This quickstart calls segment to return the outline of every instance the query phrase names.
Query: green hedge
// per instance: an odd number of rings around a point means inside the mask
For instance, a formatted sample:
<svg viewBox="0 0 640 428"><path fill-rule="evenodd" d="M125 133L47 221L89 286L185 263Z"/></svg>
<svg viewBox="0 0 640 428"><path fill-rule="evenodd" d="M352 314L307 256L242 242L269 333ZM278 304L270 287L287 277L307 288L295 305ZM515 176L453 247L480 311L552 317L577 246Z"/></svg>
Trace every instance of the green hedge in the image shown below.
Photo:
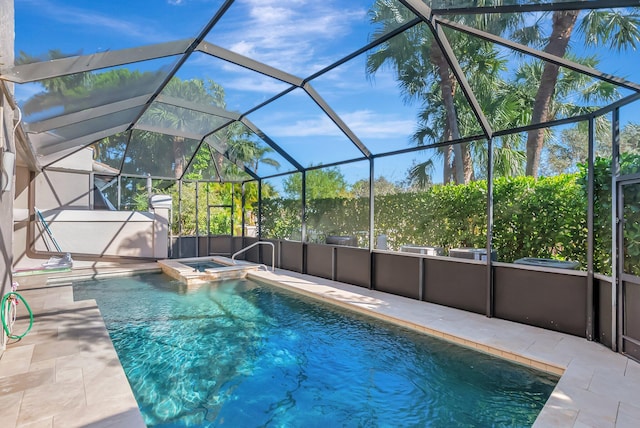
<svg viewBox="0 0 640 428"><path fill-rule="evenodd" d="M531 177L501 178L496 180L494 188L494 217L493 246L498 252L500 261L511 262L522 257L536 257L578 261L582 266L586 266L587 234L587 199L583 188L577 180L577 174L541 178L536 180Z"/></svg>
<svg viewBox="0 0 640 428"><path fill-rule="evenodd" d="M611 197L612 193L611 162L611 158L596 158L594 162L594 243L595 249L594 254L594 268L595 272L611 274L611 244L612 240L611 231ZM635 186L627 187L628 191L624 191L625 209L623 215L625 224L624 231L624 271L640 277L640 194ZM620 175L634 175L640 173L640 155L631 153L620 153ZM586 190L586 166L581 164L579 181Z"/></svg>
<svg viewBox="0 0 640 428"><path fill-rule="evenodd" d="M586 200L574 174L534 180L530 177L499 178L494 181L494 214L493 247L498 253L499 260L510 262L522 257L538 257L575 260L586 264ZM487 232L487 192L486 181L479 181L464 185L435 186L426 192L401 194L376 198L376 233L386 233L391 248L398 249L400 245L409 244L440 246L446 249L458 247L485 247Z"/></svg>
<svg viewBox="0 0 640 428"><path fill-rule="evenodd" d="M583 164L578 173L536 179L524 176L496 178L494 182L494 214L493 247L498 252L499 261L511 262L521 257L536 257L578 261L584 270L587 263L587 203L586 168ZM485 247L487 232L487 191L486 180L463 185L436 185L424 191L380 196L375 197L375 235L385 234L390 249L396 249L405 244L440 246L446 249L458 247ZM326 235L352 235L358 237L360 246L368 247L369 198L340 198L307 201L307 228L311 242L323 242ZM610 274L611 258L611 180L609 159L596 159L594 240L595 238L594 267L596 272ZM264 237L291 239L299 239L301 202L282 199L270 199L263 202L262 232ZM622 165L625 172L640 169L628 165L640 165L640 156L623 156ZM640 266L640 245L628 248L629 266ZM640 224L640 209L629 208L625 214L629 218L628 223ZM637 235L633 227L629 225L626 238L628 242L640 242L640 226ZM631 201L630 207L640 207L640 195L637 201Z"/></svg>

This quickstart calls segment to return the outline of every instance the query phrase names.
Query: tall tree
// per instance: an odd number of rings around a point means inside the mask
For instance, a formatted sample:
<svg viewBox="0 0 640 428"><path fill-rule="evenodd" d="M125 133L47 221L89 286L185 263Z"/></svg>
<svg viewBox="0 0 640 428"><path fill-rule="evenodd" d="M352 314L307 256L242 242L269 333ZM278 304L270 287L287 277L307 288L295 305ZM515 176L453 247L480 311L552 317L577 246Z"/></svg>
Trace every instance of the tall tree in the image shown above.
<svg viewBox="0 0 640 428"><path fill-rule="evenodd" d="M383 175L374 179L374 188L375 196L380 196L399 193L403 190L401 186L388 180ZM363 179L355 182L351 187L351 192L355 198L369 198L369 180Z"/></svg>
<svg viewBox="0 0 640 428"><path fill-rule="evenodd" d="M558 11L553 14L553 20L552 31L544 51L559 57L564 57L568 46L571 35L580 11ZM532 116L532 123L542 123L548 121L549 110L558 76L560 66L547 62L545 64L533 107ZM526 150L527 156L526 174L537 177L538 173L540 158L544 141L544 130L540 129L528 133Z"/></svg>
<svg viewBox="0 0 640 428"><path fill-rule="evenodd" d="M560 134L560 138L553 138L546 144L542 156L547 160L541 168L541 173L545 175L553 175L570 172L576 172L580 163L586 162L588 153L588 122L582 122L570 128L564 129ZM611 122L604 116L599 116L596 123L596 133L595 158L611 158ZM628 122L620 131L620 153L636 155L640 154L640 123Z"/></svg>
<svg viewBox="0 0 640 428"><path fill-rule="evenodd" d="M545 121L567 117L583 115L596 109L601 102L611 102L619 98L617 87L613 84L596 79L576 71L564 70L555 77L553 95L545 105ZM540 87L544 86L546 67L540 60L523 64L518 68L513 85L514 89L522 100L524 109L531 111L531 121L534 121L539 101ZM537 177L540 172L549 173L552 169L540 165L540 158L543 151L543 143L551 142L552 146L555 137L553 129L543 128L527 133L526 144L527 151L526 174ZM595 56L577 58L568 52L567 57L592 68L596 68L599 62ZM531 143L532 133L536 134L537 141L541 144L536 148L536 166L532 168L532 158ZM605 126L603 119L597 121L599 135Z"/></svg>
<svg viewBox="0 0 640 428"><path fill-rule="evenodd" d="M368 56L367 72L372 75L385 64L392 66L404 95L408 101L419 100L422 104L418 119L418 128L413 139L421 146L426 137L434 142L457 140L464 136L479 134L481 130L476 118L459 88L459 84L451 70L449 63L438 42L427 25L420 24L389 40ZM457 32L448 32L447 36L450 45L455 47L460 65L467 78L476 80L475 86L483 88L488 98L510 97L509 91L501 91L499 87L506 60L498 57L497 52L491 45L479 39ZM474 178L472 151L469 143L464 142L441 148L439 155L443 161L444 182L466 183ZM378 37L400 24L414 18L413 14L396 2L375 1L371 11L372 22L380 25L373 37ZM481 28L499 32L520 21L519 14L510 14L506 17L491 15L477 16L470 14L458 18L466 23ZM490 105L499 112L496 117L505 116L504 111L513 103L503 99ZM418 181L428 166L428 162L416 165L412 172Z"/></svg>
<svg viewBox="0 0 640 428"><path fill-rule="evenodd" d="M269 165L278 169L281 165L276 159L268 157L268 153L273 153L274 149L268 146L261 146L254 140L250 138L252 134L244 128L239 131L239 135L229 141L228 153L231 159L239 161L243 163L253 172L257 174L260 164Z"/></svg>
<svg viewBox="0 0 640 428"><path fill-rule="evenodd" d="M211 116L200 112L162 103L154 103L144 115L141 120L157 127L178 130L177 134L183 131L199 134L204 134L212 129L213 121ZM224 99L225 95L222 87L211 80L205 81L201 79L182 80L174 76L162 91L164 95L187 100L199 104L224 108L225 104ZM183 176L187 156L193 156L195 153L186 153L185 137L173 135L170 140L174 158L174 168L175 178Z"/></svg>
<svg viewBox="0 0 640 428"><path fill-rule="evenodd" d="M394 71L407 102L420 101L424 98L424 92L435 89L439 90L440 103L445 111L443 127L439 131L438 136L441 141L455 140L460 138L454 97L457 90L457 82L440 47L427 26L423 24L414 27L391 39L369 55L367 59L367 72L373 75L386 64L390 65ZM372 37L376 38L400 24L411 19L415 16L398 3L377 0L374 4L371 13L373 24L381 24ZM463 147L457 145L452 148L453 159L445 158L445 164L450 165L456 182L465 182L465 170L469 171L469 167L465 168L463 156ZM437 88L431 86L435 81Z"/></svg>
<svg viewBox="0 0 640 428"><path fill-rule="evenodd" d="M567 54L571 38L577 25L578 31L583 37L585 45L598 46L608 45L607 48L614 50L635 49L640 40L640 23L639 8L625 10L594 10L586 12L578 24L580 12L576 10L570 11L563 10L553 12L551 33L543 50L558 57L563 57ZM552 101L558 78L560 66L549 62L545 62L533 107L531 123L545 123L549 118ZM537 177L540 163L540 158L545 138L544 129L529 130L527 141L527 157L526 174Z"/></svg>
<svg viewBox="0 0 640 428"><path fill-rule="evenodd" d="M70 75L47 79L37 82L44 88L44 92L36 94L21 107L26 114L38 112L60 105L64 105L65 95L86 83L89 76L88 73L79 73ZM49 61L80 55L80 53L69 54L65 53L58 49L53 49L48 51L45 58L40 58L30 55L21 50L15 61L16 65L33 63L43 61Z"/></svg>
<svg viewBox="0 0 640 428"><path fill-rule="evenodd" d="M349 195L346 181L341 171L336 167L314 169L306 172L306 199L325 199L341 197L345 197ZM302 174L296 173L288 176L283 182L283 188L286 196L293 199L298 198L302 190Z"/></svg>
<svg viewBox="0 0 640 428"><path fill-rule="evenodd" d="M625 125L621 132L620 139L620 151L623 153L627 153L640 154L640 123L636 122L630 122Z"/></svg>

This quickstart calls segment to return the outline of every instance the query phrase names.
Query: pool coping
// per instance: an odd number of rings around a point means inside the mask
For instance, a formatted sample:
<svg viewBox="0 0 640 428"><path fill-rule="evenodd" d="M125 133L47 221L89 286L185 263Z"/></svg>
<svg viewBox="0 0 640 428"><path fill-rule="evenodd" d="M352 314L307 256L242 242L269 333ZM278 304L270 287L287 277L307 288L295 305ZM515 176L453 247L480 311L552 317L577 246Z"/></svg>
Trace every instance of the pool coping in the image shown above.
<svg viewBox="0 0 640 428"><path fill-rule="evenodd" d="M198 286L212 281L244 278L248 272L259 269L260 265L242 261L235 262L228 258L215 256L198 257L163 260L159 260L158 264L163 272L169 276L180 281L189 287L194 286ZM211 261L223 265L219 267L205 269L203 273L185 264L189 262L202 262L205 261Z"/></svg>
<svg viewBox="0 0 640 428"><path fill-rule="evenodd" d="M276 286L409 328L452 342L541 370L561 375L559 382L535 422L534 427L640 427L640 406L633 397L640 397L640 364L612 351L597 343L578 337L416 300L303 274L278 269L274 272L256 270L247 274L249 278ZM71 281L124 276L161 271L159 266L155 263L136 266L111 267L51 275L45 284L24 286L26 294L30 291L49 293L45 304L47 308L60 307L70 312L86 310L87 302L69 302L68 293ZM15 366L7 370L5 363L11 362L33 344L24 347L8 348L0 361L0 386L9 377L16 374ZM132 420L121 420L122 415L114 412L110 417L108 406L100 414L108 414L99 426L118 426L129 427ZM66 426L59 423L70 420L60 415L60 409L52 409L53 414L31 415L51 422L49 426ZM22 397L17 398L13 406L0 411L0 417L9 412L9 419L3 418L3 422L14 420L17 427L18 415L12 413L14 408L20 409ZM87 420L95 416L95 405L91 414L82 413L82 409L74 410L73 416ZM43 396L43 410L49 401L55 402L56 396ZM32 382L24 390L43 388L39 384ZM29 361L22 361L24 373L28 373ZM36 343L41 335L36 334L27 340ZM126 414L139 422L135 411ZM130 388L126 380L119 387ZM46 341L51 341L48 334L42 334ZM101 328L106 329L104 322L100 317ZM118 371L123 369L116 358ZM99 313L97 307L89 315ZM84 358L92 358L90 354L84 353ZM56 296L64 291L64 297ZM91 347L90 341L84 345ZM0 395L0 404L4 397Z"/></svg>

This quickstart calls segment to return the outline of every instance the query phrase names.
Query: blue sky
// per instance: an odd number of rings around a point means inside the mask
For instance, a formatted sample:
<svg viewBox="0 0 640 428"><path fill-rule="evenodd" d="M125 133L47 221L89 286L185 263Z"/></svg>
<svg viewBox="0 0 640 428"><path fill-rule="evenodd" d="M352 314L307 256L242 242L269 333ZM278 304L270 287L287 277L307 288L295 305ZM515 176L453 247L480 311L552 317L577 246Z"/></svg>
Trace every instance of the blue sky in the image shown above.
<svg viewBox="0 0 640 428"><path fill-rule="evenodd" d="M135 2L118 0L105 2L82 0L15 0L16 16L16 52L21 50L33 55L42 55L54 47L68 53L88 54L195 37L223 2L219 0L140 0ZM372 31L367 13L372 0L315 1L303 0L237 0L205 40L303 78L325 67L368 42ZM384 69L372 79L365 74L365 56L360 56L312 82L315 88L353 131L375 153L411 147L410 135L415 131L418 106L405 104L393 76ZM323 114L302 91L296 90L268 109L248 116L286 150L290 150L305 167L358 156L358 152L329 118ZM182 78L211 78L225 88L229 110L243 111L287 88L284 83L196 52L177 75ZM640 83L640 56L638 52L619 54L600 50L601 71L620 74ZM408 167L405 158L402 163L381 162L377 173L399 181ZM18 85L15 96L22 101L40 90L38 85ZM362 162L344 170L356 180L368 175L368 166ZM581 41L576 37L571 43L579 49Z"/></svg>

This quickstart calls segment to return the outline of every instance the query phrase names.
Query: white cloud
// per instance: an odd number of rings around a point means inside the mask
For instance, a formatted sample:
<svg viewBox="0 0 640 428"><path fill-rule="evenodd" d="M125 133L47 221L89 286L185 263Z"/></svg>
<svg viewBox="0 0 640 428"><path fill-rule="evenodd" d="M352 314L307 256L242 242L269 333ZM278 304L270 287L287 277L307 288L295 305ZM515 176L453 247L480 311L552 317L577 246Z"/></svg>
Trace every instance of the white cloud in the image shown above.
<svg viewBox="0 0 640 428"><path fill-rule="evenodd" d="M286 71L300 74L303 77L327 65L336 58L324 59L321 47L334 43L338 43L349 33L356 22L361 22L366 16L367 10L357 7L347 8L344 4L336 5L329 1L324 2L300 0L246 0L237 2L238 10L244 8L248 20L239 25L234 26L235 30L227 28L217 36L225 39L229 49Z"/></svg>
<svg viewBox="0 0 640 428"><path fill-rule="evenodd" d="M223 85L226 90L232 89L245 92L250 92L266 94L270 96L285 90L289 85L277 80L213 57L205 54L196 53L190 57L188 65L200 69L203 76L210 77L219 84Z"/></svg>
<svg viewBox="0 0 640 428"><path fill-rule="evenodd" d="M241 40L233 45L231 49L235 52L248 57L253 58L254 50L254 44L244 40Z"/></svg>
<svg viewBox="0 0 640 428"><path fill-rule="evenodd" d="M400 131L401 132L415 128L415 121L403 118L378 113L368 110L359 110L348 113L344 113L340 116L349 126L356 135L363 139L382 139L397 138Z"/></svg>
<svg viewBox="0 0 640 428"><path fill-rule="evenodd" d="M371 97L373 93L380 94L385 93L394 96L398 96L398 83L394 73L386 67L379 70L373 75L367 76L364 64L361 62L352 61L334 69L323 75L317 80L313 80L310 82L312 86L316 86L322 96L330 97L332 96L343 98L346 96L367 97Z"/></svg>
<svg viewBox="0 0 640 428"><path fill-rule="evenodd" d="M327 116L318 116L314 118L293 121L289 126L285 124L275 127L273 130L273 135L279 137L301 137L324 136L336 136L343 135L341 131L336 126Z"/></svg>
<svg viewBox="0 0 640 428"><path fill-rule="evenodd" d="M274 95L288 88L289 85L276 80L251 76L246 76L224 81L224 87L227 89L233 89L241 91L263 93Z"/></svg>
<svg viewBox="0 0 640 428"><path fill-rule="evenodd" d="M405 132L415 127L415 122L411 120L380 114L367 110L352 111L354 112L340 114L341 117L353 132L361 139L382 139L397 138L400 131ZM274 137L311 137L318 136L322 137L331 136L343 136L342 132L331 120L328 116L319 115L319 116L302 120L296 120L289 124L282 123L270 130Z"/></svg>

